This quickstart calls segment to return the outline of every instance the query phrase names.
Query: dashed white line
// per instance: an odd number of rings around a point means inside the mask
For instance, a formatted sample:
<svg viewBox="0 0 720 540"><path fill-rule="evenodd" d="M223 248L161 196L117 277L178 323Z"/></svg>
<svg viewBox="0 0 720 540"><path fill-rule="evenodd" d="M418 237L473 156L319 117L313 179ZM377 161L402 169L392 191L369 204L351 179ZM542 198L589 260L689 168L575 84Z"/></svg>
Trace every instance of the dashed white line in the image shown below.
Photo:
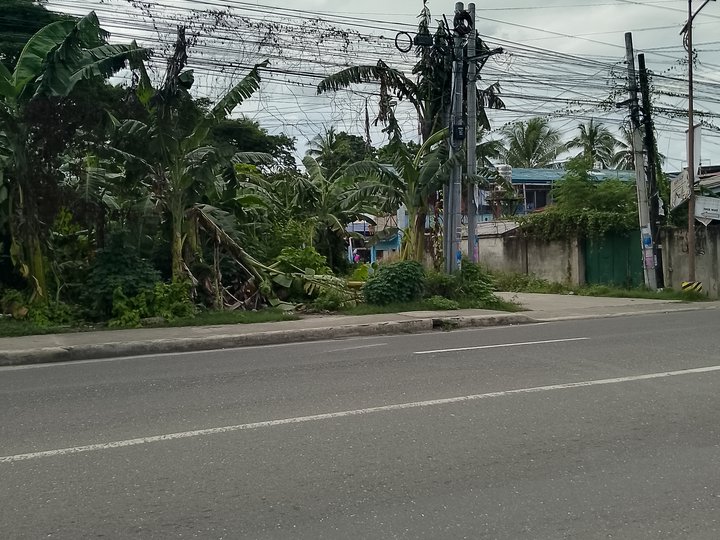
<svg viewBox="0 0 720 540"><path fill-rule="evenodd" d="M350 351L363 349L376 347L385 346L389 343L375 343L373 344L368 344L359 346L349 347L337 349L326 351L327 353L340 352Z"/></svg>
<svg viewBox="0 0 720 540"><path fill-rule="evenodd" d="M414 353L420 355L440 353L466 351L486 349L504 348L522 346L526 346L547 344L569 342L588 340L588 337L577 337L573 338L569 338L523 342L515 342L500 344L463 347L458 348L438 349L434 350L418 351Z"/></svg>
<svg viewBox="0 0 720 540"><path fill-rule="evenodd" d="M623 377L621 377L517 389L441 399L414 402L344 411L243 424L175 433L80 446L0 457L0 463L11 463L48 457L52 457L134 446L167 441L248 430L303 423L392 411L444 405L517 395L631 382L720 371L720 365Z"/></svg>

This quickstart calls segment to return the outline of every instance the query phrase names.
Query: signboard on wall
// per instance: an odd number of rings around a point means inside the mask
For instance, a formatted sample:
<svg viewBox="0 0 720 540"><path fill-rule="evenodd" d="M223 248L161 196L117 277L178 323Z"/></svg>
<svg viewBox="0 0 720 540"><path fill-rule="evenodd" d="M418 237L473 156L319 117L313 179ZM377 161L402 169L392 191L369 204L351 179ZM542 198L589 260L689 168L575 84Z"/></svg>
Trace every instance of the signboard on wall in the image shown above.
<svg viewBox="0 0 720 540"><path fill-rule="evenodd" d="M707 197L703 196L695 196L696 204L695 213L697 218L699 219L720 220L720 198Z"/></svg>
<svg viewBox="0 0 720 540"><path fill-rule="evenodd" d="M671 192L670 203L671 209L674 209L682 204L689 199L690 195L689 180L687 170L684 170L679 176L671 181Z"/></svg>

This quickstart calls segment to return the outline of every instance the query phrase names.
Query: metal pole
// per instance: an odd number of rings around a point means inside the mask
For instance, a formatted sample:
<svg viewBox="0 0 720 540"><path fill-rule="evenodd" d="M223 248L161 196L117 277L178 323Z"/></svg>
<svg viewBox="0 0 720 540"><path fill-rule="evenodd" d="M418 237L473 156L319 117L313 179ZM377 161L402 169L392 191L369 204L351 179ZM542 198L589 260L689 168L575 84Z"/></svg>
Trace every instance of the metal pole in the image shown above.
<svg viewBox="0 0 720 540"><path fill-rule="evenodd" d="M461 237L461 221L462 217L460 212L462 192L462 164L457 160L452 170L448 191L450 196L450 205L447 216L450 220L446 227L445 233L449 236L449 251L446 255L446 266L449 273L454 273L459 267L457 257L460 249ZM465 136L463 117L463 72L464 56L463 37L456 34L454 41L453 84L452 92L453 98L450 156L454 157L461 151ZM456 2L454 12L459 13L464 10L463 2Z"/></svg>
<svg viewBox="0 0 720 540"><path fill-rule="evenodd" d="M647 179L645 173L645 157L643 151L643 138L640 124L636 73L632 35L629 31L625 35L630 101L630 112L632 132L632 143L634 155L638 204L639 222L641 234L641 246L643 257L643 269L645 286L652 290L657 290L657 285L654 268L654 257L652 247L652 234L650 226L650 215L648 201Z"/></svg>
<svg viewBox="0 0 720 540"><path fill-rule="evenodd" d="M688 102L688 132L687 151L689 195L688 206L688 281L695 281L696 273L695 209L695 164L694 155L695 151L694 132L694 119L693 56L693 47L692 24L693 20L692 7L692 0L688 0L687 46L688 54L688 89L689 93Z"/></svg>
<svg viewBox="0 0 720 540"><path fill-rule="evenodd" d="M469 3L468 10L472 23L472 31L469 36L467 48L467 55L470 59L468 69L467 96L467 175L471 178L477 174L477 90L476 86L477 76L477 67L474 58L476 54L476 45L477 33L475 27L475 21L476 7L474 3ZM468 181L467 188L468 240L467 246L468 257L472 262L478 263L476 228L477 218L476 213L475 186L473 182Z"/></svg>

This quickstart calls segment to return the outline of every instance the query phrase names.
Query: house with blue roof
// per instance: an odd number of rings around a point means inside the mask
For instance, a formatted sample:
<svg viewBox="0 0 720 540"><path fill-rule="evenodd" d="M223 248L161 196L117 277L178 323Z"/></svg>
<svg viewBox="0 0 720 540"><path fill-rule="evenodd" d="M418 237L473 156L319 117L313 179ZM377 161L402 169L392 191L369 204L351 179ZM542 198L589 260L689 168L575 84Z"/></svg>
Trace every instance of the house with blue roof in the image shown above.
<svg viewBox="0 0 720 540"><path fill-rule="evenodd" d="M554 183L562 178L566 171L558 168L512 168L511 173L511 182L522 201L517 211L518 214L523 215L542 209L552 203L551 191ZM608 170L595 170L590 172L590 176L597 180L618 179L630 182L635 182L635 171L619 170Z"/></svg>

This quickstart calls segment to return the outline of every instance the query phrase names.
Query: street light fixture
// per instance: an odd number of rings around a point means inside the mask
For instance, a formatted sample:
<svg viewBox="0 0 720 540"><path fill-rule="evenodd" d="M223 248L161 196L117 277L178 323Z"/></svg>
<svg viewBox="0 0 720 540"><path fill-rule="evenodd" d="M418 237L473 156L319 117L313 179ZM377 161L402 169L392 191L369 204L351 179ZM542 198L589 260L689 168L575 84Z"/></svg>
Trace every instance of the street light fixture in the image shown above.
<svg viewBox="0 0 720 540"><path fill-rule="evenodd" d="M705 0L698 10L693 15L692 8L692 0L688 0L688 19L680 34L686 36L686 46L688 53L688 89L689 93L688 104L688 122L689 128L687 146L688 178L689 187L688 214L688 281L693 282L696 276L696 250L695 227L695 170L696 166L694 157L695 149L694 108L693 95L694 91L693 84L693 55L692 24L694 19L698 14L711 0Z"/></svg>

